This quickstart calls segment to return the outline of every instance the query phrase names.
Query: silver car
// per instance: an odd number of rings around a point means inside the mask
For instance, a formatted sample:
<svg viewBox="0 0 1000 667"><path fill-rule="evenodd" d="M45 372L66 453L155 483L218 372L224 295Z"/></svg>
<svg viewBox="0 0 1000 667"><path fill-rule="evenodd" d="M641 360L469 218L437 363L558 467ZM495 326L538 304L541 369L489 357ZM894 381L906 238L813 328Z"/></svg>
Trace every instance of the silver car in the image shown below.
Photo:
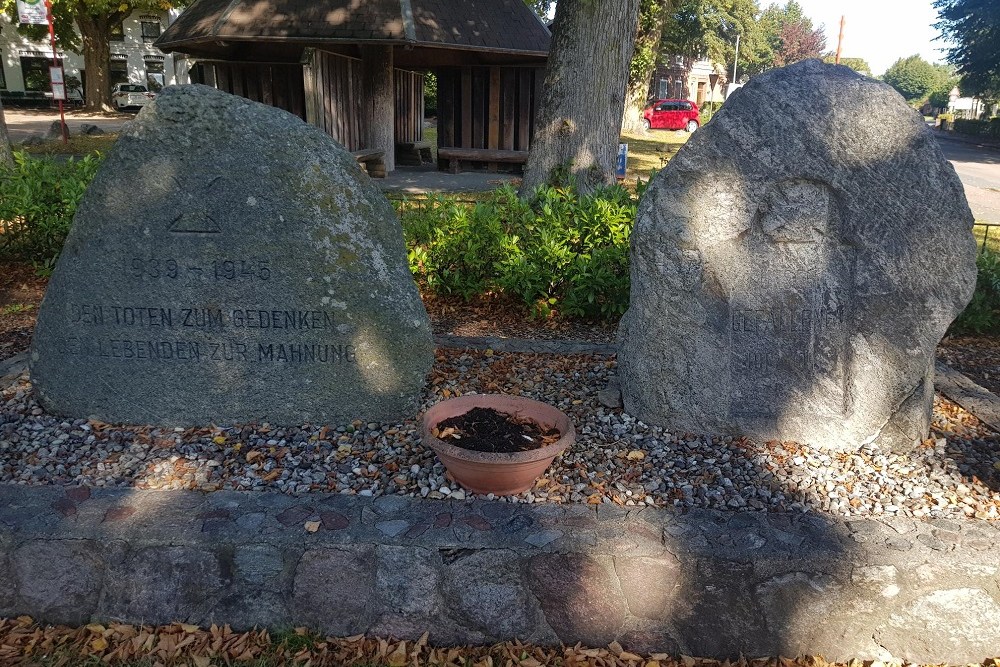
<svg viewBox="0 0 1000 667"><path fill-rule="evenodd" d="M138 84L120 83L114 85L111 96L114 107L118 110L122 110L128 108L140 108L144 106L155 98L155 93L149 92L145 86Z"/></svg>

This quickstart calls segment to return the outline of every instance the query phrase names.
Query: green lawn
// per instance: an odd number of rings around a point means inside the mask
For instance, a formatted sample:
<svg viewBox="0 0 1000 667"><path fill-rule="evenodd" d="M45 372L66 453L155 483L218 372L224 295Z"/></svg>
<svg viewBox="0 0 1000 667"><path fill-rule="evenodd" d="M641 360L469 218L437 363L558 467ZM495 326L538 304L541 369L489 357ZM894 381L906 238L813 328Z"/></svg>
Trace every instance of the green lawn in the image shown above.
<svg viewBox="0 0 1000 667"><path fill-rule="evenodd" d="M639 176L647 178L651 172L660 170L688 139L692 135L684 131L660 130L652 130L643 136L627 134L621 135L620 142L628 144L627 175L632 178Z"/></svg>
<svg viewBox="0 0 1000 667"><path fill-rule="evenodd" d="M973 229L973 233L979 248L982 249L984 244L984 237L986 240L985 247L994 252L1000 253L1000 225L991 227L982 226L978 223Z"/></svg>

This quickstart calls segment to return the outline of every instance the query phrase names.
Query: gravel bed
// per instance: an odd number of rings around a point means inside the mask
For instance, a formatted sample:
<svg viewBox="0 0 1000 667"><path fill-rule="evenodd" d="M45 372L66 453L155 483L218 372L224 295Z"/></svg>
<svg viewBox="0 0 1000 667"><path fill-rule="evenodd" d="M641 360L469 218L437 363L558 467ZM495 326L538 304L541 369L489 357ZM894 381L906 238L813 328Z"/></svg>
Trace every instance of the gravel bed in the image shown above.
<svg viewBox="0 0 1000 667"><path fill-rule="evenodd" d="M620 410L603 408L595 397L617 370L614 355L549 355L441 350L423 398L424 408L445 398L467 393L501 392L545 401L566 411L577 426L578 443L552 466L531 492L503 499L510 502L567 502L714 508L742 511L819 511L838 515L1000 518L1000 439L976 418L943 398L936 399L932 436L910 455L897 455L871 446L846 455L788 443L754 443L742 438L693 436L648 426ZM0 393L0 482L20 484L67 484L140 488L269 490L297 494L318 491L370 496L393 494L459 499L473 496L451 482L431 451L420 444L416 418L401 423L282 426L269 424L186 429L117 426L48 416L35 402L26 374Z"/></svg>

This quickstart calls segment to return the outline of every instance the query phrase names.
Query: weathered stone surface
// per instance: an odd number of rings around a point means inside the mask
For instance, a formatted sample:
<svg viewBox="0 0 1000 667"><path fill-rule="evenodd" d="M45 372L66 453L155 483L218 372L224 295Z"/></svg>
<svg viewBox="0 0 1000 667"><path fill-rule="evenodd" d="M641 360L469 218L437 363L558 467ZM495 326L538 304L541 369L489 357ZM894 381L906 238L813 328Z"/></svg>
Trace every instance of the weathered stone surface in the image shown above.
<svg viewBox="0 0 1000 667"><path fill-rule="evenodd" d="M5 553L0 553L0 582L7 582L6 585L0 586L0 615L5 617L14 615L18 604L17 599L16 580L13 573L8 555Z"/></svg>
<svg viewBox="0 0 1000 667"><path fill-rule="evenodd" d="M437 611L440 580L441 559L437 552L426 549L410 547L380 546L377 550L378 565L376 575L377 593L387 612L403 614L432 614Z"/></svg>
<svg viewBox="0 0 1000 667"><path fill-rule="evenodd" d="M751 79L653 181L640 205L631 251L632 302L620 328L619 372L626 411L647 422L691 432L723 432L848 449L870 442L905 449L927 434L931 409L934 349L948 326L970 299L976 278L972 218L959 180L922 120L893 89L842 67L807 61Z"/></svg>
<svg viewBox="0 0 1000 667"><path fill-rule="evenodd" d="M279 591L241 588L239 590L220 599L210 613L209 620L220 624L229 624L234 630L245 631L253 628L274 627L284 628L289 626L290 618L284 597Z"/></svg>
<svg viewBox="0 0 1000 667"><path fill-rule="evenodd" d="M876 631L875 639L895 656L909 662L926 663L940 661L941 656L948 656L948 661L957 664L979 662L984 658L996 655L1000 642L1000 603L983 589L957 588L935 591L919 597L898 613L891 614L888 623Z"/></svg>
<svg viewBox="0 0 1000 667"><path fill-rule="evenodd" d="M375 550L370 547L354 548L331 548L310 550L303 554L296 571L290 605L292 617L296 625L306 625L334 635L350 635L364 631L371 621L372 611L369 604L375 589Z"/></svg>
<svg viewBox="0 0 1000 667"><path fill-rule="evenodd" d="M682 592L684 583L680 566L676 559L671 556L664 558L637 558L615 557L615 567L630 613L638 618L669 620L672 614L671 604L678 593Z"/></svg>
<svg viewBox="0 0 1000 667"><path fill-rule="evenodd" d="M540 602L547 621L563 643L570 644L583 642L596 646L606 645L617 637L624 624L627 611L624 598L614 574L610 559L592 557L582 554L546 554L532 558L529 567L532 589Z"/></svg>
<svg viewBox="0 0 1000 667"><path fill-rule="evenodd" d="M523 578L521 560L513 550L479 551L459 557L446 568L442 592L448 613L457 623L481 633L487 641L504 641L513 637L536 638L542 622L536 602L532 598Z"/></svg>
<svg viewBox="0 0 1000 667"><path fill-rule="evenodd" d="M82 200L40 311L32 353L32 380L43 404L52 412L107 421L181 425L259 421L299 424L357 419L379 421L411 416L434 355L430 324L408 268L400 224L390 204L347 151L317 129L280 110L200 86L168 87L127 126Z"/></svg>
<svg viewBox="0 0 1000 667"><path fill-rule="evenodd" d="M784 626L777 625L774 632L768 632L753 590L752 569L750 565L713 559L699 561L685 568L685 587L677 597L670 625L677 630L676 636L685 652L691 655L731 655L741 652L751 655L772 655L775 637L780 636Z"/></svg>
<svg viewBox="0 0 1000 667"><path fill-rule="evenodd" d="M286 568L281 550L273 546L262 544L257 545L246 545L235 548L234 561L237 576L249 582L260 584L268 583L280 577Z"/></svg>
<svg viewBox="0 0 1000 667"><path fill-rule="evenodd" d="M145 547L130 553L121 563L113 566L109 572L100 610L101 616L114 619L141 618L145 623L162 624L178 621L200 623L209 619L208 613L215 602L214 598L224 589L228 581L223 572L217 555L207 550L186 546Z"/></svg>
<svg viewBox="0 0 1000 667"><path fill-rule="evenodd" d="M77 540L32 540L18 548L11 557L11 571L20 598L24 604L22 613L28 613L40 620L52 623L79 624L87 622L97 607L105 570L95 544L91 541Z"/></svg>

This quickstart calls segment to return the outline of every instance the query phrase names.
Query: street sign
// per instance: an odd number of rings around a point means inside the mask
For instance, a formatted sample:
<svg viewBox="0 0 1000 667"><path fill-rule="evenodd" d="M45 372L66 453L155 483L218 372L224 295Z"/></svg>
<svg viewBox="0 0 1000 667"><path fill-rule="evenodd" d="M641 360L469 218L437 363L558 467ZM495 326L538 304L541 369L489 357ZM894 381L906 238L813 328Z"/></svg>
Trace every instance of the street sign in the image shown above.
<svg viewBox="0 0 1000 667"><path fill-rule="evenodd" d="M711 89L715 88L720 77L719 73L713 73L709 75L709 80Z"/></svg>
<svg viewBox="0 0 1000 667"><path fill-rule="evenodd" d="M62 83L52 83L52 87L53 99L59 101L66 100L66 94L65 85Z"/></svg>
<svg viewBox="0 0 1000 667"><path fill-rule="evenodd" d="M17 0L17 6L19 21L20 24L27 24L48 25L48 18L46 5L43 0Z"/></svg>
<svg viewBox="0 0 1000 667"><path fill-rule="evenodd" d="M65 84L63 70L61 66L50 66L50 80L52 84Z"/></svg>

